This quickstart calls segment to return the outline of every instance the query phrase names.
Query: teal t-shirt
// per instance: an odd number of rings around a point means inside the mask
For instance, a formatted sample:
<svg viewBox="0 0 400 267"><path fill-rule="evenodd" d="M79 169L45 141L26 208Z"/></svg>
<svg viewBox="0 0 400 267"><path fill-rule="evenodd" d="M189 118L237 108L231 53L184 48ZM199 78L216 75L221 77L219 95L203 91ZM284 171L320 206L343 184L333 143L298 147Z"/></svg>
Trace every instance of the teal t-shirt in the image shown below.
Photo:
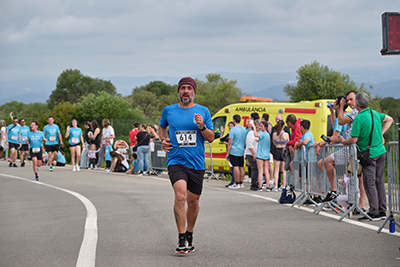
<svg viewBox="0 0 400 267"><path fill-rule="evenodd" d="M351 133L351 137L358 137L357 144L361 152L367 150L372 126L372 122L370 109L367 108L358 113L353 122L353 127ZM371 147L370 152L370 157L374 158L386 153L386 149L382 143L383 142L382 131L382 126L381 122L385 119L385 114L372 110L374 121L374 127L372 137Z"/></svg>
<svg viewBox="0 0 400 267"><path fill-rule="evenodd" d="M229 154L238 157L242 157L244 156L245 144L247 133L247 129L240 125L237 125L230 130L229 135L229 139L232 139L232 145Z"/></svg>
<svg viewBox="0 0 400 267"><path fill-rule="evenodd" d="M132 162L132 166L134 166L133 172L139 172L139 163L138 159L136 159Z"/></svg>
<svg viewBox="0 0 400 267"><path fill-rule="evenodd" d="M61 151L58 151L58 155L56 159L57 162L62 163L66 163L65 155L62 154Z"/></svg>
<svg viewBox="0 0 400 267"><path fill-rule="evenodd" d="M306 139L309 141L307 145L305 145L305 158L307 161L308 153L308 148L309 146L314 144L314 138L311 132L312 131L308 131L301 137L300 142L301 142ZM300 150L300 158L302 158L302 153L301 151L303 150Z"/></svg>
<svg viewBox="0 0 400 267"><path fill-rule="evenodd" d="M257 159L268 160L270 159L270 150L271 144L270 139L270 135L267 131L263 132L262 131L258 131L259 135L260 135L258 143L256 158L257 156Z"/></svg>

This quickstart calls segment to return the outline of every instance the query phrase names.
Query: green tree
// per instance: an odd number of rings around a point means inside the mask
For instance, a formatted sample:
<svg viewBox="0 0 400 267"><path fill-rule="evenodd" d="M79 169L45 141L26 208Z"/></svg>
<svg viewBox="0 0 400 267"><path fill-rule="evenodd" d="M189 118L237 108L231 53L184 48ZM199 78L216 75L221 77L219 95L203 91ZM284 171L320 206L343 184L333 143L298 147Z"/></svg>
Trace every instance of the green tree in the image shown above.
<svg viewBox="0 0 400 267"><path fill-rule="evenodd" d="M78 70L69 69L62 72L58 77L55 90L53 90L47 102L51 110L58 102L68 101L72 103L76 103L85 95L91 93L97 93L101 91L105 91L111 95L116 95L116 89L114 85L109 81L105 81L97 78L92 78L88 76L85 76Z"/></svg>
<svg viewBox="0 0 400 267"><path fill-rule="evenodd" d="M13 112L12 116L15 117L21 118L22 112L23 110L26 106L27 105L22 102L14 101L11 101L0 106L0 110L1 118L5 120L7 124L12 122L10 118L10 112Z"/></svg>
<svg viewBox="0 0 400 267"><path fill-rule="evenodd" d="M328 68L329 67L321 65L315 61L310 64L300 67L297 71L298 76L297 77L298 81L296 86L286 85L283 90L290 98L291 102L297 102L305 100L329 99L333 99L340 95L345 95L348 91L353 90L360 92L367 92L367 91L362 84L359 88L350 78L347 74L343 74Z"/></svg>
<svg viewBox="0 0 400 267"><path fill-rule="evenodd" d="M142 111L138 108L133 108L128 100L120 96L116 95L112 95L110 96L108 92L101 91L96 95L91 93L83 97L81 102L77 104L77 110L81 119L84 121L88 120L89 121L96 120L100 125L103 118L114 119L132 119L138 121L145 121L146 119Z"/></svg>

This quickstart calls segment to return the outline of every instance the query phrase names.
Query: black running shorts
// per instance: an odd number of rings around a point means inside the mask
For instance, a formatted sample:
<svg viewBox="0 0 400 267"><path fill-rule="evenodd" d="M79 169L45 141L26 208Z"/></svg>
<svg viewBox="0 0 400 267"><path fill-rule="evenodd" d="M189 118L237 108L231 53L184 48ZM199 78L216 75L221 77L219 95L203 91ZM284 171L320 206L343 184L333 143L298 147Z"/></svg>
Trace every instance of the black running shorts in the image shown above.
<svg viewBox="0 0 400 267"><path fill-rule="evenodd" d="M57 152L59 149L59 145L45 145L46 151L49 152Z"/></svg>
<svg viewBox="0 0 400 267"><path fill-rule="evenodd" d="M21 149L20 147L20 151L29 151L29 147L28 144L22 144Z"/></svg>
<svg viewBox="0 0 400 267"><path fill-rule="evenodd" d="M232 166L235 167L244 167L244 156L239 157L237 156L231 155L230 153L229 158L229 160Z"/></svg>
<svg viewBox="0 0 400 267"><path fill-rule="evenodd" d="M9 147L10 149L14 149L18 150L19 146L19 144L17 144L9 142Z"/></svg>
<svg viewBox="0 0 400 267"><path fill-rule="evenodd" d="M182 180L186 181L187 185L187 189L192 193L197 195L201 195L202 191L204 176L205 170L196 170L190 169L182 165L171 165L169 166L168 167L168 173L172 186L176 182L180 180Z"/></svg>
<svg viewBox="0 0 400 267"><path fill-rule="evenodd" d="M38 161L39 160L40 160L44 159L42 158L43 152L41 147L40 150L40 151L36 153L35 154L32 150L34 149L32 147L30 150L30 154L31 158L32 158L36 157Z"/></svg>

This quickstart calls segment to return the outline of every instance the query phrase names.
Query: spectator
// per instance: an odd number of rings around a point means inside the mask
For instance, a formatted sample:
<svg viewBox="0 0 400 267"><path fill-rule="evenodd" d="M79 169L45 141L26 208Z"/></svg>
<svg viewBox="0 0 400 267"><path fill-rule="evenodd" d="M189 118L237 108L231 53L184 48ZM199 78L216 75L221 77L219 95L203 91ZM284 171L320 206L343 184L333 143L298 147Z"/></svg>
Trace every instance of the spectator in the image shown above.
<svg viewBox="0 0 400 267"><path fill-rule="evenodd" d="M364 93L358 93L355 98L356 104L356 108L359 113L354 119L351 134L351 138L346 140L343 137L338 140L345 145L356 143L361 152L368 149L370 140L372 141L369 150L372 164L363 167L363 173L364 185L370 208L367 214L373 220L386 219L386 195L384 178L384 174L386 150L384 146L384 140L383 135L390 127L393 121L391 117L368 108L369 104L369 96ZM366 216L358 219L361 221L366 221L371 220ZM372 130L372 139L370 136Z"/></svg>
<svg viewBox="0 0 400 267"><path fill-rule="evenodd" d="M96 145L95 144L91 144L88 153L89 163L89 167L92 171L93 170L95 165L97 161L97 157L96 154L100 151L100 147L99 149L96 149Z"/></svg>
<svg viewBox="0 0 400 267"><path fill-rule="evenodd" d="M269 121L269 114L265 113L262 116L261 122L262 121L266 121L267 123L267 127L266 129L269 134L273 133L272 132L272 125Z"/></svg>
<svg viewBox="0 0 400 267"><path fill-rule="evenodd" d="M302 136L302 134L300 130L300 125L301 119L296 119L296 116L293 114L291 114L286 117L286 124L291 130L290 140L288 143L289 152L293 154L294 152L294 145L298 142L299 142Z"/></svg>
<svg viewBox="0 0 400 267"><path fill-rule="evenodd" d="M341 160L346 162L341 162L341 164L345 164L349 159L349 151L347 147L343 148L343 149L336 151L329 156L324 159L319 160L318 163L319 168L323 171L323 167L322 164L324 164L325 168L330 184L330 190L322 201L323 202L329 202L335 200L338 195L336 192L337 191L336 178L336 172L335 167L336 161ZM347 125L339 125L339 118L336 118L333 125L333 133L330 139L336 139L340 137L345 133ZM345 98L342 96L338 96L335 101L332 108L337 114L337 110L341 108L340 105L340 101ZM327 144L324 140L323 142L318 142L314 144L315 149L317 155L320 155L320 147L321 147ZM346 103L342 108L345 111L348 107Z"/></svg>
<svg viewBox="0 0 400 267"><path fill-rule="evenodd" d="M109 119L105 118L102 122L103 127L102 132L102 139L101 137L102 142L100 146L100 150L98 158L98 161L95 167L95 169L100 169L103 159L105 152L105 139L108 138L109 138L111 146L112 145L113 145L115 134L114 130L110 123Z"/></svg>
<svg viewBox="0 0 400 267"><path fill-rule="evenodd" d="M257 185L258 178L257 155L258 140L256 140L255 136L255 132L258 132L260 128L259 129L260 121L258 120L253 121L255 122L249 122L248 124L249 126L249 123L253 130L248 133L246 137L246 150L245 148L246 161L250 164L251 168L251 175L250 173L251 181L251 185L250 190L251 190L255 191L259 189L258 183ZM262 187L262 183L261 185L260 187Z"/></svg>
<svg viewBox="0 0 400 267"><path fill-rule="evenodd" d="M83 144L84 142L82 130L78 128L78 124L76 120L74 118L71 123L71 128L68 124L66 131L65 138L66 138L70 137L69 142L71 154L71 159L73 167L73 171L81 171L77 162L80 162L81 152L81 148L80 144ZM76 162L75 159L75 154L76 156Z"/></svg>
<svg viewBox="0 0 400 267"><path fill-rule="evenodd" d="M132 157L131 162L132 160L132 166L130 170L126 171L126 174L138 174L139 172L139 162L137 158L137 154L136 153L132 153Z"/></svg>
<svg viewBox="0 0 400 267"><path fill-rule="evenodd" d="M44 146L42 149L42 163L46 164L48 161L48 154Z"/></svg>
<svg viewBox="0 0 400 267"><path fill-rule="evenodd" d="M85 121L84 125L85 129L84 142L83 150L81 154L81 159L80 164L81 168L86 169L87 169L89 165L88 162L89 162L87 154L88 154L89 146L90 142L91 144L91 140L89 137L89 133L93 134L91 127L91 122L87 121Z"/></svg>
<svg viewBox="0 0 400 267"><path fill-rule="evenodd" d="M258 187L259 185L258 191L262 191L263 177L263 173L265 174L266 186L266 192L271 191L269 187L270 173L269 169L270 165L270 146L271 148L270 141L270 135L267 131L268 123L265 121L261 121L258 132L254 132L255 138L259 138L258 140L258 144L256 157L257 157L258 180ZM274 191L278 191L275 187Z"/></svg>
<svg viewBox="0 0 400 267"><path fill-rule="evenodd" d="M157 156L156 153L152 153L156 150L156 147L155 142L157 142L161 145L158 133L158 125L152 125L149 127L150 133L150 150L152 161L152 166L157 168L158 167L162 167L162 158ZM161 174L162 172L162 170L157 170L157 174Z"/></svg>
<svg viewBox="0 0 400 267"><path fill-rule="evenodd" d="M105 149L105 155L106 167L105 171L110 171L111 167L111 162L112 158L110 153L113 151L111 143L109 139L107 138L105 141L106 148Z"/></svg>
<svg viewBox="0 0 400 267"><path fill-rule="evenodd" d="M272 127L271 138L272 139L273 134L276 132L277 124L279 121L283 121L283 116L279 114L275 116L276 125ZM281 186L281 178L283 174L279 169L278 184L278 186ZM284 131L288 133L289 139L290 141L290 128L289 128L286 126L284 126ZM273 142L271 142L271 151L272 155L274 155L275 147Z"/></svg>
<svg viewBox="0 0 400 267"><path fill-rule="evenodd" d="M286 187L286 171L284 170L283 151L285 148L290 138L289 139L289 134L285 131L284 130L285 125L283 121L284 120L281 120L277 122L276 132L273 133L272 137L272 141L274 149L273 155L274 161L275 170L274 174L275 188L279 187L278 186L279 175L280 171L282 173L282 177L283 187L278 188L281 190Z"/></svg>
<svg viewBox="0 0 400 267"><path fill-rule="evenodd" d="M229 138L226 157L227 159L229 156L229 160L233 167L235 180L235 183L227 188L234 189L244 188L243 182L245 173L244 166L244 154L246 137L247 133L246 129L242 126L240 124L241 119L240 115L233 115L233 121L235 125L232 129L229 134Z"/></svg>
<svg viewBox="0 0 400 267"><path fill-rule="evenodd" d="M62 148L59 148L58 153L58 155L55 161L53 161L53 165L57 166L61 166L62 167L66 165L66 164L65 154Z"/></svg>
<svg viewBox="0 0 400 267"><path fill-rule="evenodd" d="M124 155L119 153L118 151L111 151L110 154L113 159L113 166L111 170L111 172L125 172L129 169L129 165ZM109 169L108 171L110 171Z"/></svg>
<svg viewBox="0 0 400 267"><path fill-rule="evenodd" d="M129 132L130 145L130 149L131 153L135 152L133 151L133 147L135 147L136 143L136 138L135 138L136 136L139 132L139 123L137 122L136 121L133 125L134 128Z"/></svg>
<svg viewBox="0 0 400 267"><path fill-rule="evenodd" d="M229 163L229 158L227 158L231 171L232 177L231 182L224 187L228 187L236 183L235 182L235 181L233 168L230 162ZM224 143L226 145L226 149L227 149L229 140L229 133L227 133L224 137L220 138L220 141ZM234 126L235 126L233 122L234 121L232 121L228 123L229 132ZM222 135L223 137L224 132L223 130L221 137Z"/></svg>
<svg viewBox="0 0 400 267"><path fill-rule="evenodd" d="M270 139L271 141L272 134L272 125L269 121L269 115L270 114L264 113L261 120L267 122L267 127L266 129L267 131L270 135ZM270 148L270 153L271 153L270 157L269 168L269 175L271 184L270 184L272 187L273 183L273 179L272 179L274 175L274 169L272 164L273 160L273 158L272 153ZM267 183L267 189L269 185ZM273 142L270 142L270 143L271 144Z"/></svg>
<svg viewBox="0 0 400 267"><path fill-rule="evenodd" d="M140 132L136 135L137 143L137 152L139 160L139 164L140 174L143 175L148 175L149 173L149 154L150 148L149 150L150 135L148 132L148 128L146 124L141 124L140 127Z"/></svg>
<svg viewBox="0 0 400 267"><path fill-rule="evenodd" d="M314 143L314 139L313 135L310 130L310 121L308 120L302 120L300 123L300 129L302 136L300 140L300 141L295 144L294 149L300 149L303 145L305 148L305 155L302 155L301 149L299 156L301 158L305 157L306 166L307 166L308 160L308 147L313 145ZM299 179L301 183L302 176L303 174L306 180L307 178L307 170L306 173L302 173L302 168L303 167L299 166ZM321 203L322 200L320 196L315 195L313 199L315 203ZM314 204L314 203L308 200L303 204L307 205L310 204Z"/></svg>
<svg viewBox="0 0 400 267"><path fill-rule="evenodd" d="M0 120L0 159L1 159L3 155L3 151L7 150L6 149L6 130L6 124L4 120Z"/></svg>

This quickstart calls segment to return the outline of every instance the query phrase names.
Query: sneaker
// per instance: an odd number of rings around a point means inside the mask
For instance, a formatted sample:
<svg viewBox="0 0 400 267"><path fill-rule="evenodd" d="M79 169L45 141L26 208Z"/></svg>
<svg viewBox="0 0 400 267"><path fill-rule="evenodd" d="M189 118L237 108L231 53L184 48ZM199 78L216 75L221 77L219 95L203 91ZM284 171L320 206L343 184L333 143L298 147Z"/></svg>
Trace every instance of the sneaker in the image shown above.
<svg viewBox="0 0 400 267"><path fill-rule="evenodd" d="M227 187L234 185L233 184L235 183L230 183L226 185L224 186Z"/></svg>
<svg viewBox="0 0 400 267"><path fill-rule="evenodd" d="M77 164L76 167L76 171L80 171L80 168Z"/></svg>
<svg viewBox="0 0 400 267"><path fill-rule="evenodd" d="M323 208L322 209L322 210L327 211L331 210L331 208L327 205L329 204L324 204ZM350 212L349 215L350 217Z"/></svg>
<svg viewBox="0 0 400 267"><path fill-rule="evenodd" d="M21 162L21 167L24 167L25 166L25 162L23 162L22 164Z"/></svg>
<svg viewBox="0 0 400 267"><path fill-rule="evenodd" d="M257 191L260 189L257 187L250 187L250 190L253 191ZM261 189L262 189L262 188L261 187Z"/></svg>
<svg viewBox="0 0 400 267"><path fill-rule="evenodd" d="M270 180L269 183L270 186L273 186L274 184L274 180Z"/></svg>
<svg viewBox="0 0 400 267"><path fill-rule="evenodd" d="M177 246L175 253L178 254L187 254L188 252L186 245L186 241L185 239L187 238L183 237L181 238L179 238Z"/></svg>
<svg viewBox="0 0 400 267"><path fill-rule="evenodd" d="M13 167L18 167L14 162Z"/></svg>
<svg viewBox="0 0 400 267"><path fill-rule="evenodd" d="M9 167L12 167L12 162L10 162L9 165Z"/></svg>
<svg viewBox="0 0 400 267"><path fill-rule="evenodd" d="M230 186L227 187L230 189L239 189L242 187L238 184L234 184Z"/></svg>
<svg viewBox="0 0 400 267"><path fill-rule="evenodd" d="M278 192L278 189L275 185L271 190L271 191L276 192Z"/></svg>
<svg viewBox="0 0 400 267"><path fill-rule="evenodd" d="M386 212L381 212L380 211L379 216L381 220L385 220L386 218Z"/></svg>
<svg viewBox="0 0 400 267"><path fill-rule="evenodd" d="M39 177L37 175L35 178L35 181L39 181Z"/></svg>
<svg viewBox="0 0 400 267"><path fill-rule="evenodd" d="M96 170L100 170L100 167L96 166L95 167L94 169Z"/></svg>
<svg viewBox="0 0 400 267"><path fill-rule="evenodd" d="M268 187L266 188L265 189L266 192L270 192L272 190Z"/></svg>
<svg viewBox="0 0 400 267"><path fill-rule="evenodd" d="M54 166L50 166L49 169L50 172L54 170Z"/></svg>
<svg viewBox="0 0 400 267"><path fill-rule="evenodd" d="M195 247L193 241L193 233L187 232L186 233L187 248L187 252L193 252L195 251Z"/></svg>
<svg viewBox="0 0 400 267"><path fill-rule="evenodd" d="M110 172L111 172L111 169L108 169L105 171Z"/></svg>
<svg viewBox="0 0 400 267"><path fill-rule="evenodd" d="M311 200L307 199L303 204L305 206L311 205L315 205Z"/></svg>
<svg viewBox="0 0 400 267"><path fill-rule="evenodd" d="M246 182L251 183L251 178L247 177L246 180L245 178L243 182Z"/></svg>
<svg viewBox="0 0 400 267"><path fill-rule="evenodd" d="M360 215L361 213L356 209L353 210L353 215ZM364 212L366 212L365 208L360 209Z"/></svg>
<svg viewBox="0 0 400 267"><path fill-rule="evenodd" d="M330 202L336 199L338 195L336 192L330 191L328 193L322 201L323 203L328 202Z"/></svg>
<svg viewBox="0 0 400 267"><path fill-rule="evenodd" d="M381 218L378 213L378 215L373 215L369 213L367 213L371 218L373 220L371 220L367 217L365 216L358 219L360 221L377 221L381 219Z"/></svg>
<svg viewBox="0 0 400 267"><path fill-rule="evenodd" d="M277 189L280 191L282 191L285 187L282 186Z"/></svg>
<svg viewBox="0 0 400 267"><path fill-rule="evenodd" d="M320 196L316 197L314 197L313 200L318 204L319 204L323 201L322 200Z"/></svg>
<svg viewBox="0 0 400 267"><path fill-rule="evenodd" d="M75 172L76 171L76 167L74 165L72 171Z"/></svg>
<svg viewBox="0 0 400 267"><path fill-rule="evenodd" d="M262 192L264 190L262 188L258 188L258 192Z"/></svg>
<svg viewBox="0 0 400 267"><path fill-rule="evenodd" d="M240 188L244 188L244 184L242 182L240 185Z"/></svg>

